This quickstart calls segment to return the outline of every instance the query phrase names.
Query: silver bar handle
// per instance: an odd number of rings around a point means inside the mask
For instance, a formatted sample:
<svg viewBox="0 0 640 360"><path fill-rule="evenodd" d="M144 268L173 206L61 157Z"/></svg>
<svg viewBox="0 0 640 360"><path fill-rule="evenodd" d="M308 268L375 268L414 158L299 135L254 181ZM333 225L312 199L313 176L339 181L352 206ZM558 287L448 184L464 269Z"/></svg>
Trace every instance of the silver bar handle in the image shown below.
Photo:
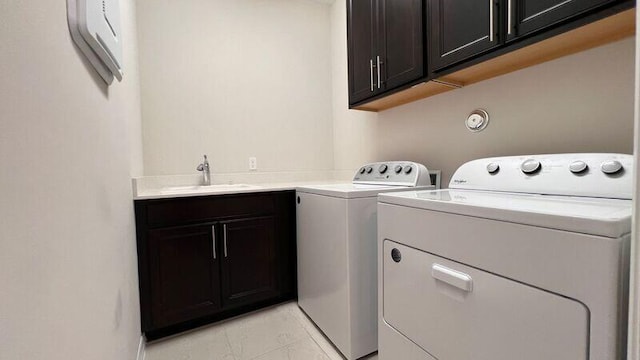
<svg viewBox="0 0 640 360"><path fill-rule="evenodd" d="M374 71L373 67L374 67L373 63L373 59L370 59L370 91L373 92L374 90Z"/></svg>
<svg viewBox="0 0 640 360"><path fill-rule="evenodd" d="M512 28L513 24L512 23L512 1L514 0L508 0L508 10L507 8L508 14L508 35L511 35L512 33Z"/></svg>
<svg viewBox="0 0 640 360"><path fill-rule="evenodd" d="M215 261L217 257L216 250L216 232L215 225L212 225L212 237L213 251L212 249L213 254L213 258Z"/></svg>
<svg viewBox="0 0 640 360"><path fill-rule="evenodd" d="M228 255L227 248L227 226L225 223L223 226L223 242L224 256L226 259Z"/></svg>
<svg viewBox="0 0 640 360"><path fill-rule="evenodd" d="M490 20L489 35L489 41L492 42L494 41L494 0L489 0L490 8L490 15L489 22Z"/></svg>
<svg viewBox="0 0 640 360"><path fill-rule="evenodd" d="M377 86L379 90L381 87L381 61L380 56L377 56Z"/></svg>

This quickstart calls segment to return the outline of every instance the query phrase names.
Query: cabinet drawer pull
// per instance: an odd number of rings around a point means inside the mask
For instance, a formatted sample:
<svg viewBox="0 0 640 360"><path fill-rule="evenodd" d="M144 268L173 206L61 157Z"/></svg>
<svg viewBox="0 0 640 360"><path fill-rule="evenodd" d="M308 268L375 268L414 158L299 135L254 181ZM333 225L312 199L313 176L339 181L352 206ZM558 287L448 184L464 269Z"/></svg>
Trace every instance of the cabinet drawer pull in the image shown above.
<svg viewBox="0 0 640 360"><path fill-rule="evenodd" d="M380 56L377 56L377 86L379 90L381 87L381 61Z"/></svg>
<svg viewBox="0 0 640 360"><path fill-rule="evenodd" d="M213 258L215 261L217 257L216 250L216 232L215 225L212 225L212 237L213 251L212 249L213 254Z"/></svg>
<svg viewBox="0 0 640 360"><path fill-rule="evenodd" d="M370 59L370 91L373 92L374 90L374 70L373 59Z"/></svg>
<svg viewBox="0 0 640 360"><path fill-rule="evenodd" d="M490 8L490 16L489 20L490 24L489 31L489 41L492 42L494 41L494 0L489 0Z"/></svg>
<svg viewBox="0 0 640 360"><path fill-rule="evenodd" d="M226 259L228 255L227 248L227 226L225 223L223 226L223 243L224 249L223 247L224 252L224 256Z"/></svg>
<svg viewBox="0 0 640 360"><path fill-rule="evenodd" d="M508 16L508 35L511 35L512 33L512 1L514 0L508 0L508 10L507 8Z"/></svg>
<svg viewBox="0 0 640 360"><path fill-rule="evenodd" d="M432 264L432 277L438 280L460 289L467 292L471 292L473 289L473 282L471 276L466 274L446 267L438 264Z"/></svg>

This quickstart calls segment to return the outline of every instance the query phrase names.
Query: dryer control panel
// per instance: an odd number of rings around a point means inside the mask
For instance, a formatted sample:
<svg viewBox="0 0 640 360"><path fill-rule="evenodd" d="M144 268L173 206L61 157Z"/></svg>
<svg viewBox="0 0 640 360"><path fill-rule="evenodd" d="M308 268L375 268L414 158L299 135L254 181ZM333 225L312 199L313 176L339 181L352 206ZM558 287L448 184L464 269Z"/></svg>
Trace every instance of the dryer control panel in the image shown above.
<svg viewBox="0 0 640 360"><path fill-rule="evenodd" d="M552 195L579 196L605 198L632 199L633 156L626 154L596 153L573 153L571 154L552 154L488 158L470 161L461 166L452 177L449 188L458 189L497 191Z"/></svg>
<svg viewBox="0 0 640 360"><path fill-rule="evenodd" d="M353 179L353 184L361 184L409 186L409 187L420 186L439 185L439 171L431 171L436 176L431 177L428 169L423 165L418 163L406 161L391 161L389 162L380 162L368 164L361 167L356 173Z"/></svg>

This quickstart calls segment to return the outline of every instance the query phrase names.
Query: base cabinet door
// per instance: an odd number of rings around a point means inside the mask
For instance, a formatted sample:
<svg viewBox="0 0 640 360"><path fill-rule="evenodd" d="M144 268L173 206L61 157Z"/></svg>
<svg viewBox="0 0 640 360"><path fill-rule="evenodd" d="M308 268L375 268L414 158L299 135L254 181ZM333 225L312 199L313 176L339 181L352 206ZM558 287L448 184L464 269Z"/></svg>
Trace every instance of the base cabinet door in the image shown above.
<svg viewBox="0 0 640 360"><path fill-rule="evenodd" d="M223 305L225 308L242 305L274 297L279 294L278 279L278 273L276 261L276 245L275 223L273 217L260 217L262 218L243 219L221 223L222 231L222 253L221 272Z"/></svg>
<svg viewBox="0 0 640 360"><path fill-rule="evenodd" d="M545 28L559 22L570 19L579 15L584 12L595 8L602 5L618 2L614 0L506 0L507 4L507 40L511 40Z"/></svg>
<svg viewBox="0 0 640 360"><path fill-rule="evenodd" d="M152 303L151 310L154 327L161 327L193 319L214 313L221 308L219 265L219 255L216 248L215 225L198 225L182 227L150 230L148 236L149 245L150 285Z"/></svg>
<svg viewBox="0 0 640 360"><path fill-rule="evenodd" d="M430 68L435 72L485 52L500 44L499 17L499 1L495 0L429 0L429 9L430 19L429 23L430 47Z"/></svg>

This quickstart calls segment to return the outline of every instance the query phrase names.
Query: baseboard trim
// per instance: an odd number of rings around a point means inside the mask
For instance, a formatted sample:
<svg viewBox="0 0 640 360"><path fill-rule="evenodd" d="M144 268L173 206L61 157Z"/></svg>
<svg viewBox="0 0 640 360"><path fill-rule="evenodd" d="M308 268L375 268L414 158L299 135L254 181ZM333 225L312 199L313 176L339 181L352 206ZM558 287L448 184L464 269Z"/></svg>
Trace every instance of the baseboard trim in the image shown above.
<svg viewBox="0 0 640 360"><path fill-rule="evenodd" d="M146 343L144 335L141 335L140 338L137 356L136 359L137 360L144 360L145 358L145 353Z"/></svg>

